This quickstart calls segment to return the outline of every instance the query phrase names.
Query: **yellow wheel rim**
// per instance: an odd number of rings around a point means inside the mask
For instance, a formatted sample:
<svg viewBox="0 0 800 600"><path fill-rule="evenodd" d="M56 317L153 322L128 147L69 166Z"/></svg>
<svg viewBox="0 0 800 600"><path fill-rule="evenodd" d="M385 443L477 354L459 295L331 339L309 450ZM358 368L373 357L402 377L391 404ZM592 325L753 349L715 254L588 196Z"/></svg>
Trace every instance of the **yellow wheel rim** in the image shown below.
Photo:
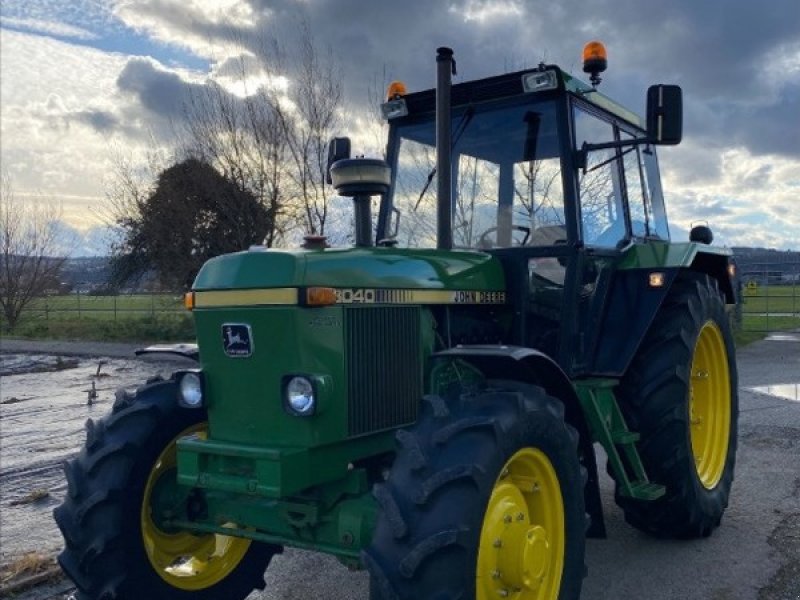
<svg viewBox="0 0 800 600"><path fill-rule="evenodd" d="M725 468L731 427L731 395L727 352L722 334L717 324L709 320L701 329L695 348L691 368L691 378L689 402L690 435L691 445L698 477L705 488L712 489L719 483Z"/></svg>
<svg viewBox="0 0 800 600"><path fill-rule="evenodd" d="M486 510L481 533L476 576L476 600L487 600L507 597L519 600L554 600L558 598L564 562L565 542L565 521L563 501L558 478L549 458L540 449L526 448L515 453L506 463L495 484Z"/></svg>
<svg viewBox="0 0 800 600"><path fill-rule="evenodd" d="M221 581L237 567L249 549L250 540L214 534L196 535L187 532L169 533L160 530L152 520L150 499L156 482L169 471L176 469L176 442L181 437L192 434L205 435L207 430L206 424L199 424L185 430L169 443L152 468L145 487L141 513L141 528L145 551L153 568L167 583L176 588L189 591L201 590L212 586Z"/></svg>

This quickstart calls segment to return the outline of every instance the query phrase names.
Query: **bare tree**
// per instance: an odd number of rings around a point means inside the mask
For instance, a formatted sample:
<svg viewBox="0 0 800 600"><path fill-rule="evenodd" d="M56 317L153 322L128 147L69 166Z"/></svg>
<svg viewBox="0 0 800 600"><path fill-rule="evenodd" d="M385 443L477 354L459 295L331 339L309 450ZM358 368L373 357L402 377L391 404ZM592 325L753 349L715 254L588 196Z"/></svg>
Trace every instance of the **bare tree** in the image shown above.
<svg viewBox="0 0 800 600"><path fill-rule="evenodd" d="M238 58L227 61L223 72L202 86L192 86L180 122L174 123L175 150L168 160L148 161L148 165L136 165L128 159L117 160L108 190L111 222L121 227L141 219L142 203L153 194L158 176L168 165L194 159L209 165L243 194L252 195L267 213L263 245L270 246L284 243L297 231L324 234L331 217L330 200L336 195L326 181L327 145L340 126L342 95L341 79L334 52L320 52L308 24L302 24L296 41L286 49L279 41L264 34L256 48L250 40L231 40L242 48L249 47Z"/></svg>
<svg viewBox="0 0 800 600"><path fill-rule="evenodd" d="M250 91L241 99L214 82L210 82L202 91L192 96L186 108L186 120L183 143L185 155L195 157L215 167L227 179L233 182L240 190L253 194L268 212L270 223L263 242L270 247L282 238L291 222L287 199L290 182L288 165L290 158L288 143L280 117L276 109L279 99L275 92L264 87ZM243 60L240 65L240 76L244 86L249 85L246 67Z"/></svg>
<svg viewBox="0 0 800 600"><path fill-rule="evenodd" d="M24 204L14 193L8 176L4 174L1 181L0 202L0 306L7 331L12 331L17 325L24 310L35 299L58 285L58 278L66 258L63 254L63 245L59 239L56 224L61 215L61 208L54 203L44 201Z"/></svg>
<svg viewBox="0 0 800 600"><path fill-rule="evenodd" d="M334 190L326 182L327 151L328 143L339 127L342 94L341 73L332 50L322 53L317 46L309 25L303 22L291 88L291 105L276 103L275 108L283 126L292 164L291 174L297 194L302 200L305 228L308 233L324 235L329 213L328 201Z"/></svg>
<svg viewBox="0 0 800 600"><path fill-rule="evenodd" d="M243 190L254 195L267 208L271 225L263 243L268 246L283 241L292 230L301 229L309 233L324 234L330 214L329 200L334 194L326 179L327 144L339 129L342 98L341 79L334 52L320 52L308 24L302 24L298 42L286 51L276 39L264 39L257 56L245 54L240 57L235 75L242 95L234 94L213 80L190 98L185 111L186 122L182 142L184 154L208 162ZM254 60L259 62L258 69L253 69Z"/></svg>

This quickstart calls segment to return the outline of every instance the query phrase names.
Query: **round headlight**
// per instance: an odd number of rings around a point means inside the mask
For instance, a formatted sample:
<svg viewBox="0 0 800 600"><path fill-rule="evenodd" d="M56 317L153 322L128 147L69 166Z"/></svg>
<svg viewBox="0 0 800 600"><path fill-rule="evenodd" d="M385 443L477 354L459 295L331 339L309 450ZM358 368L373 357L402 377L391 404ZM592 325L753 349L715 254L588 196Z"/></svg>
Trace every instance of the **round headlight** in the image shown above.
<svg viewBox="0 0 800 600"><path fill-rule="evenodd" d="M312 383L305 377L298 376L292 378L287 385L286 392L288 405L292 412L299 415L307 415L313 412L315 405L314 389Z"/></svg>
<svg viewBox="0 0 800 600"><path fill-rule="evenodd" d="M179 386L181 399L184 404L189 407L198 407L202 404L203 398L201 378L198 374L189 372L182 376Z"/></svg>

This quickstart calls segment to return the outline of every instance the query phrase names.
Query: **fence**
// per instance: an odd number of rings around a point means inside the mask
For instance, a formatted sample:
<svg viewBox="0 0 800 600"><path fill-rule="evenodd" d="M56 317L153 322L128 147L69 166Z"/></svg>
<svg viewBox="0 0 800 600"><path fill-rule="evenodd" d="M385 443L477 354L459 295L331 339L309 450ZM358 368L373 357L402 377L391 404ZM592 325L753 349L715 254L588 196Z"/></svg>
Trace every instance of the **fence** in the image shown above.
<svg viewBox="0 0 800 600"><path fill-rule="evenodd" d="M777 263L739 263L739 280L742 301L737 310L736 319L743 331L768 332L800 328L800 261ZM28 314L46 320L90 319L114 321L136 317L185 314L180 293L147 293L116 295L92 295L85 292L39 298L25 310Z"/></svg>
<svg viewBox="0 0 800 600"><path fill-rule="evenodd" d="M172 313L177 314L185 312L182 302L182 295L175 293L147 293L116 295L95 295L77 292L65 295L49 296L36 299L26 310L27 314L48 320L80 319L119 320L133 317L152 317Z"/></svg>
<svg viewBox="0 0 800 600"><path fill-rule="evenodd" d="M800 262L784 262L780 263L748 263L739 265L739 276L742 293L741 314L741 326L744 331L765 332L794 329L800 329Z"/></svg>

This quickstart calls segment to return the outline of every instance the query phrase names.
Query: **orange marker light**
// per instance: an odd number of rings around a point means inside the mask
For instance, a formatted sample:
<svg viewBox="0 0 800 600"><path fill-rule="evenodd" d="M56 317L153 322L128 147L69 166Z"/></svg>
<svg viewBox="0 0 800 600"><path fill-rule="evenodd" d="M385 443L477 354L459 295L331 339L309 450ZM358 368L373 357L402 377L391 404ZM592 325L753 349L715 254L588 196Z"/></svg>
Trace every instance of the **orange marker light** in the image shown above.
<svg viewBox="0 0 800 600"><path fill-rule="evenodd" d="M309 306L321 306L336 304L336 291L334 288L324 287L309 287L306 291L306 304Z"/></svg>
<svg viewBox="0 0 800 600"><path fill-rule="evenodd" d="M663 272L653 272L649 274L649 286L654 288L658 288L663 287L665 280L665 276Z"/></svg>
<svg viewBox="0 0 800 600"><path fill-rule="evenodd" d="M186 293L185 292L183 300L185 309L192 311L195 306L195 291L190 291Z"/></svg>
<svg viewBox="0 0 800 600"><path fill-rule="evenodd" d="M400 81L394 81L389 84L387 91L387 100L394 100L399 98L407 94L407 89L404 83Z"/></svg>

